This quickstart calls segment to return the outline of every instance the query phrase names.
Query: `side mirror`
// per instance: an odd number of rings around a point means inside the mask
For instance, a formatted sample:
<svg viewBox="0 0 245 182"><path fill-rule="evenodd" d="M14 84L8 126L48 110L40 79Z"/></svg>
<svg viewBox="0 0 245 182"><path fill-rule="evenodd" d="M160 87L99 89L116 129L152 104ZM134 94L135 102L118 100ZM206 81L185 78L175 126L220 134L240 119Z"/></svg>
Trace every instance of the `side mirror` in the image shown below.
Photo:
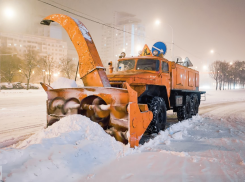
<svg viewBox="0 0 245 182"><path fill-rule="evenodd" d="M113 73L113 69L112 62L111 60L108 64L109 66L109 73Z"/></svg>

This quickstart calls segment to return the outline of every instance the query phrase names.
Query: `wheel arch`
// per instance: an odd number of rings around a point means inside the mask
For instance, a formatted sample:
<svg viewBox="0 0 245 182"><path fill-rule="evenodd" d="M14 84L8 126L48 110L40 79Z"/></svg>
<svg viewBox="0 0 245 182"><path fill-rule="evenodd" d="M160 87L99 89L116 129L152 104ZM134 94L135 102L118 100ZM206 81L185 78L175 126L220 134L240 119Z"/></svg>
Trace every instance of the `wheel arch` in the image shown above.
<svg viewBox="0 0 245 182"><path fill-rule="evenodd" d="M149 99L152 99L154 97L159 96L157 97L162 97L164 100L168 111L169 109L170 111L170 105L169 98L167 92L166 86L152 85L146 85L146 89L145 90L138 98L138 103L142 103L146 104L149 103Z"/></svg>

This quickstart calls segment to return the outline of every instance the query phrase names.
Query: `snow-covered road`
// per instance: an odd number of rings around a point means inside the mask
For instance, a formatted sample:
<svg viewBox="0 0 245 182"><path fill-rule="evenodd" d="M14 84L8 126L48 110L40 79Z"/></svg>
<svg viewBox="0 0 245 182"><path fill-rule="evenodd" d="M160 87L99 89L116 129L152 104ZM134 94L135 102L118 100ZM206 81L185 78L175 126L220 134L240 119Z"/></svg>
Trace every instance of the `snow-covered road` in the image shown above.
<svg viewBox="0 0 245 182"><path fill-rule="evenodd" d="M47 97L45 92L41 89L39 90L2 90L0 93L0 148L10 144L14 143L18 140L25 138L31 134L36 132L45 126L46 122L46 106L45 101Z"/></svg>
<svg viewBox="0 0 245 182"><path fill-rule="evenodd" d="M130 155L112 162L94 171L89 174L95 176L90 181L107 181L108 178L111 181L120 181L126 179L129 181L208 181L245 181L245 124L239 120L213 120L209 118L205 118L198 121L194 119L190 121L191 125L185 129L179 129L179 136L175 137L172 135L170 138L170 144L160 137L152 140L150 145L146 144L138 149L142 153ZM82 181L86 181L89 176L85 176Z"/></svg>
<svg viewBox="0 0 245 182"><path fill-rule="evenodd" d="M14 181L18 179L29 181L53 181L50 175L59 174L61 170L63 174L54 179L58 181L63 178L69 181L119 181L123 180L130 181L245 181L245 90L233 90L231 91L207 91L207 101L202 102L199 112L201 116L176 124L175 116L169 113L169 123L174 125L158 135L152 140L137 149L131 150L120 145L115 148L117 144L113 141L111 146L101 142L98 147L94 143L98 138L87 136L88 131L79 134L70 131L63 131L59 133L61 126L57 125L47 131L38 133L31 138L19 145L31 145L25 149L19 149L17 150L9 149L0 150L0 164L3 168L4 179L7 181ZM2 141L2 146L15 142L23 135L28 135L41 129L45 124L46 108L45 103L46 97L46 93L41 90L33 91L11 91L15 93L4 92L0 92L0 140L4 141L8 140L8 143ZM62 147L66 148L60 157L51 157L54 155L59 155ZM46 168L50 169L50 173L45 173L47 177L42 177ZM104 160L106 156L104 155L111 150L115 151L107 156L108 160ZM48 148L45 153L39 154L43 147ZM73 155L78 158L78 162L73 163ZM85 160L92 165L86 169ZM23 159L17 158L20 152L25 158ZM77 130L82 125L78 123L74 129ZM80 172L74 169L81 165ZM94 153L93 150L100 150L100 153ZM98 133L98 137L107 137ZM85 138L81 140L80 135ZM34 170L27 170L32 167ZM80 122L79 117L76 121ZM69 164L68 167L63 164ZM49 133L46 137L45 133ZM93 160L89 160L92 156ZM49 139L44 139L48 136Z"/></svg>
<svg viewBox="0 0 245 182"><path fill-rule="evenodd" d="M170 142L163 137L164 133L161 134L139 148L141 153L127 156L121 159L116 160L94 171L89 175L94 177L89 181L106 181L108 178L111 181L122 181L126 179L128 181L245 181L245 90L235 90L231 91L207 91L207 101L202 102L199 113L203 117L191 119L189 122L190 126L173 130L178 134L177 137L170 135ZM84 176L83 181L89 180L89 176ZM168 129L171 131L171 127Z"/></svg>

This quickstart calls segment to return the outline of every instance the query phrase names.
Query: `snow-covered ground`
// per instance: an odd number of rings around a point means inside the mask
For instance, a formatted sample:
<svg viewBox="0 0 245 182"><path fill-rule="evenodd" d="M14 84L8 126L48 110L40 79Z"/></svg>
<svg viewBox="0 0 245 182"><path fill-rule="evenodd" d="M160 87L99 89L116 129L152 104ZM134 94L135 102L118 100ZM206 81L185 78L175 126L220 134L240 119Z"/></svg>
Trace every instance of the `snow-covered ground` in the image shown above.
<svg viewBox="0 0 245 182"><path fill-rule="evenodd" d="M153 139L141 146L135 149L131 149L127 146L121 144L108 135L96 124L91 122L85 117L76 115L65 118L47 129L41 129L45 124L45 107L46 93L41 90L31 91L10 91L0 92L0 137L3 142L2 136L9 140L9 137L13 137L12 141L23 134L37 132L29 138L14 145L0 150L0 166L2 166L3 178L6 181L125 181L245 181L245 90L219 91L207 90L207 101L203 102L200 109L201 116L197 116L192 119L171 125L167 130L161 132ZM41 125L28 129L24 128L34 124ZM12 132L8 134L8 130Z"/></svg>
<svg viewBox="0 0 245 182"><path fill-rule="evenodd" d="M31 134L36 132L45 126L46 122L46 104L47 94L42 88L37 90L1 90L0 95L0 148L15 142L20 139L30 135Z"/></svg>
<svg viewBox="0 0 245 182"><path fill-rule="evenodd" d="M245 101L245 90L243 89L237 89L235 90L221 90L223 91L217 90L206 90L206 101L201 102L201 106L220 103L234 102ZM201 98L204 100L205 100L205 98Z"/></svg>

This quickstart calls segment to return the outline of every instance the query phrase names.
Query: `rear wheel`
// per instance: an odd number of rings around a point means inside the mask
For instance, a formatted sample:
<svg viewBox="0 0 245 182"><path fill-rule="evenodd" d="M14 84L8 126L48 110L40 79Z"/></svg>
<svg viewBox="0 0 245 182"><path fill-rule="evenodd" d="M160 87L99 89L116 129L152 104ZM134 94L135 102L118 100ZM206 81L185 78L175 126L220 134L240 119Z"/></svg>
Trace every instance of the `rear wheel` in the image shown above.
<svg viewBox="0 0 245 182"><path fill-rule="evenodd" d="M191 118L191 101L190 96L187 95L186 97L186 101L185 105L184 105L180 107L178 107L177 112L177 116L179 121L180 121Z"/></svg>
<svg viewBox="0 0 245 182"><path fill-rule="evenodd" d="M192 94L191 97L191 109L192 113L190 114L194 115L198 114L199 105L198 98L197 94Z"/></svg>
<svg viewBox="0 0 245 182"><path fill-rule="evenodd" d="M153 114L153 118L151 122L146 131L146 133L152 134L153 133L157 133L161 130L163 130L165 129L166 119L166 111L167 111L165 102L163 98L159 97L154 97L148 105L149 106L149 110L152 111Z"/></svg>

